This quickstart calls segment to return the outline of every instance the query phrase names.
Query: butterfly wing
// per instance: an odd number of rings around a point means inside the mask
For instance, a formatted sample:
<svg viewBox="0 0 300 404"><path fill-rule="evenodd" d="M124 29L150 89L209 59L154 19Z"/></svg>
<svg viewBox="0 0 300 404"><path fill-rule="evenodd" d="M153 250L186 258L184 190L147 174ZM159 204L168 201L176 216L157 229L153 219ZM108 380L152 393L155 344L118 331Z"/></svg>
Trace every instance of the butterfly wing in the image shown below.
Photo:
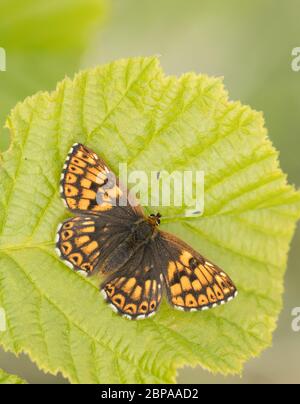
<svg viewBox="0 0 300 404"><path fill-rule="evenodd" d="M131 227L136 219L136 216L125 210L121 212L116 208L115 215L112 211L104 212L100 215L84 215L71 218L65 221L59 228L57 233L56 250L59 255L65 262L70 267L77 271L82 271L89 275L102 268L107 258L122 242L130 233Z"/></svg>
<svg viewBox="0 0 300 404"><path fill-rule="evenodd" d="M177 309L187 311L206 310L227 303L237 296L237 290L233 282L225 272L195 251L188 245L176 237L167 233L162 232L157 242L159 253L165 263L164 266L164 276L167 294L169 302Z"/></svg>
<svg viewBox="0 0 300 404"><path fill-rule="evenodd" d="M106 300L114 311L129 319L142 319L150 317L156 313L161 302L163 285L163 278L156 266L153 251L150 244L142 247L128 260L124 264L118 271L110 276L102 285L101 290Z"/></svg>
<svg viewBox="0 0 300 404"><path fill-rule="evenodd" d="M100 213L108 211L116 207L130 208L141 216L143 215L141 207L136 205L134 200L129 203L127 193L122 189L116 176L101 158L97 154L82 144L74 144L70 151L63 169L61 180L61 196L67 208L74 212L80 213L85 212Z"/></svg>
<svg viewBox="0 0 300 404"><path fill-rule="evenodd" d="M103 269L106 259L130 233L132 224L144 216L142 208L133 201L129 203L127 195L121 188L117 178L101 158L91 150L81 144L74 144L70 151L63 169L61 180L61 195L66 206L73 212L80 215L64 222L58 229L57 236L56 250L66 264L75 270L91 274L97 269Z"/></svg>

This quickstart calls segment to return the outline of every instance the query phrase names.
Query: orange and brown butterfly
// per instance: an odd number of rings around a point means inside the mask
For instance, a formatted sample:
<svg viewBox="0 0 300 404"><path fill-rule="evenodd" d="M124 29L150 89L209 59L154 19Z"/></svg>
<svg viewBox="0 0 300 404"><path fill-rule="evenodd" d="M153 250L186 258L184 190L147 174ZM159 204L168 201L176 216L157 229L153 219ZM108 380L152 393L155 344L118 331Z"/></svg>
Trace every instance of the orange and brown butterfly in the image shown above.
<svg viewBox="0 0 300 404"><path fill-rule="evenodd" d="M123 190L113 173L101 158L90 149L81 144L75 144L71 149L64 166L61 181L61 196L67 207L74 215L58 227L56 251L69 267L88 276L99 272L107 276L99 289L113 310L129 319L142 319L150 317L156 313L162 300L164 290L170 303L174 308L185 311L207 310L230 301L237 296L237 289L227 274L178 238L159 229L161 214L145 216L142 207L128 202L127 192ZM123 197L123 203L119 202Z"/></svg>

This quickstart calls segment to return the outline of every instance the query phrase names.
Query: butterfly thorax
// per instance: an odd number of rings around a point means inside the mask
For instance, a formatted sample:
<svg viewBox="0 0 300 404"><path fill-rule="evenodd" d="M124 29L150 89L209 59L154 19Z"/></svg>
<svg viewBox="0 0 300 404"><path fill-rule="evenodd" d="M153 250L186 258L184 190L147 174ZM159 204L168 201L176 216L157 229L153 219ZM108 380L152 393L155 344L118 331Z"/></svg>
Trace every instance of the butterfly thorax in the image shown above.
<svg viewBox="0 0 300 404"><path fill-rule="evenodd" d="M127 236L115 249L104 263L104 272L116 271L120 270L130 261L137 255L138 251L145 247L157 236L158 232L157 225L153 221L148 218L141 218L132 225L131 232L129 232Z"/></svg>
<svg viewBox="0 0 300 404"><path fill-rule="evenodd" d="M155 226L148 222L148 220L141 219L141 220L136 223L132 230L132 240L133 244L139 243L142 242L142 243L146 242L151 239L155 231Z"/></svg>
<svg viewBox="0 0 300 404"><path fill-rule="evenodd" d="M147 241L154 238L157 235L158 231L158 226L160 225L160 221L161 215L159 214L155 215L153 214L145 218L141 218L143 219L138 220L133 228L133 233L137 241Z"/></svg>

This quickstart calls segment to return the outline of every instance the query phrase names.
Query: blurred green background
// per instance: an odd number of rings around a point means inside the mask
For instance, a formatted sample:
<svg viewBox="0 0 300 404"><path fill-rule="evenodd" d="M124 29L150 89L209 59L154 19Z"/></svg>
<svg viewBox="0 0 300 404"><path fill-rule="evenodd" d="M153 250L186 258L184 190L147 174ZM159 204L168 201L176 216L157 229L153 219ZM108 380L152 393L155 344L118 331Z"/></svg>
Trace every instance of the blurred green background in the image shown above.
<svg viewBox="0 0 300 404"><path fill-rule="evenodd" d="M135 56L160 55L163 68L170 74L181 74L188 71L223 76L231 99L238 100L264 112L270 137L281 154L281 164L290 181L300 187L300 139L300 74L293 71L291 67L293 48L300 47L300 0L287 0L283 2L268 0L226 0L128 0L26 0L0 0L0 46L7 50L7 72L0 72L0 122L2 127L9 111L17 102L39 90L54 90L56 82L82 68L124 57ZM291 328L291 309L300 306L300 269L300 232L298 227L289 258L284 307L274 339L274 345L259 358L248 363L241 378L214 376L199 368L194 369L184 368L179 373L179 383L300 383L300 333L294 333ZM24 355L17 359L0 351L0 367L24 377L30 382L61 383L65 382L62 378L44 375ZM0 129L0 149L4 150L9 145L7 131Z"/></svg>

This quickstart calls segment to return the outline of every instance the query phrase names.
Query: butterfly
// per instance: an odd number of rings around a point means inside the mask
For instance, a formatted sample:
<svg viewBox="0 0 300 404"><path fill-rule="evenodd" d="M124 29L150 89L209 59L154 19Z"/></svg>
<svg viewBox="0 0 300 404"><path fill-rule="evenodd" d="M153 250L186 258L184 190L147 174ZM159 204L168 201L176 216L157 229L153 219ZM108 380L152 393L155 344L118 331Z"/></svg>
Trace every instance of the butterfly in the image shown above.
<svg viewBox="0 0 300 404"><path fill-rule="evenodd" d="M161 214L152 214L147 217L140 205L133 204L112 171L98 155L82 144L75 144L70 151L63 169L61 180L61 196L66 206L74 215L59 226L57 233L56 248L59 255L69 267L87 276L100 273L106 276L100 288L105 299L114 311L129 319L145 319L155 314L161 304L163 293L166 293L169 303L178 310L187 311L207 310L230 301L237 296L237 290L233 282L224 271L197 252L187 244L175 236L160 230Z"/></svg>

